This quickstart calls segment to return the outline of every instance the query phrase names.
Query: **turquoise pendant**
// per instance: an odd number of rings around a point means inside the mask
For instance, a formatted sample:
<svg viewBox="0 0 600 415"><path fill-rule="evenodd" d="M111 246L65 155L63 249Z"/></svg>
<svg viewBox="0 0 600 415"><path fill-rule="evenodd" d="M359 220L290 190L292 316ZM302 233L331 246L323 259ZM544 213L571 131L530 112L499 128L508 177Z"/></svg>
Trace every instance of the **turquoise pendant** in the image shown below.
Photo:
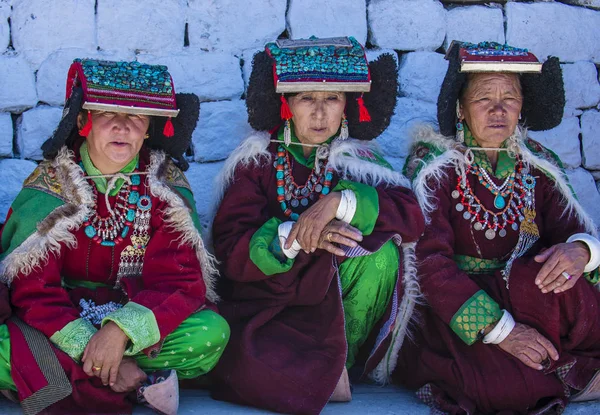
<svg viewBox="0 0 600 415"><path fill-rule="evenodd" d="M84 231L85 231L86 236L90 237L88 238L92 238L97 235L95 234L97 233L95 228L93 226L89 225L87 226L86 226Z"/></svg>
<svg viewBox="0 0 600 415"><path fill-rule="evenodd" d="M504 208L506 205L505 199L499 194L495 197L494 201L494 205L496 209L504 209Z"/></svg>

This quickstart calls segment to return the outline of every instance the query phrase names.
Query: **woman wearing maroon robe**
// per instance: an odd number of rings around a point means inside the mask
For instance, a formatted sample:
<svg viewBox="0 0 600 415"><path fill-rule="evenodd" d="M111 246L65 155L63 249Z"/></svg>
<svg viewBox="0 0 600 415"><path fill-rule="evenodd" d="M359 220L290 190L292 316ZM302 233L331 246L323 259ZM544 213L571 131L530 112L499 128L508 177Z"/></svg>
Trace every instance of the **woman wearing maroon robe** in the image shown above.
<svg viewBox="0 0 600 415"><path fill-rule="evenodd" d="M600 250L595 227L573 195L557 155L527 137L522 125L533 130L548 130L561 122L564 103L562 76L558 59L550 58L542 65L526 50L485 42L478 45L453 43L449 52L450 65L438 100L438 119L442 135L423 128L405 169L426 215L426 231L417 246L419 283L427 304L420 307L421 324L400 352L394 379L405 385L418 388L418 396L437 413L465 414L484 413L538 413L562 411L568 402L600 398L600 294L596 289Z"/></svg>
<svg viewBox="0 0 600 415"><path fill-rule="evenodd" d="M250 124L258 130L274 130L273 134L258 133L244 141L227 162L219 184L224 193L213 226L215 254L222 265L223 282L221 311L231 326L233 337L213 374L216 381L213 397L285 413L319 413L328 401L347 401L351 399L347 370L355 364L360 346L368 346L364 373L383 381L391 372L414 305L415 286L412 247L423 230L422 214L404 176L392 170L369 141L387 128L396 100L397 74L395 60L386 54L368 66L362 46L354 38L312 39L295 41L283 40L268 44L265 52L255 55L247 99ZM371 342L366 341L371 331L375 334Z"/></svg>

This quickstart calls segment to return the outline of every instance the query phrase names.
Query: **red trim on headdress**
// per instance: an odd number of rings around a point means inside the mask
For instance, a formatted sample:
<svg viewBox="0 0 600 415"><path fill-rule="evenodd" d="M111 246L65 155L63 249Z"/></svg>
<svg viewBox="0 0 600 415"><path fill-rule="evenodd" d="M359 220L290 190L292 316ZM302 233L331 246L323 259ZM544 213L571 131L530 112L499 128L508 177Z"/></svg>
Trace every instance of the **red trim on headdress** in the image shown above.
<svg viewBox="0 0 600 415"><path fill-rule="evenodd" d="M168 117L163 130L163 134L164 136L169 138L174 136L174 127L171 120L171 117Z"/></svg>
<svg viewBox="0 0 600 415"><path fill-rule="evenodd" d="M280 97L281 103L280 115L281 119L286 120L292 119L293 115L290 108L288 103L283 93Z"/></svg>
<svg viewBox="0 0 600 415"><path fill-rule="evenodd" d="M371 121L371 117L364 103L364 99L363 99L362 95L357 99L359 110L359 122L369 122Z"/></svg>
<svg viewBox="0 0 600 415"><path fill-rule="evenodd" d="M88 109L87 115L87 119L86 123L79 131L79 135L83 137L87 137L91 131L92 127L92 115L90 111Z"/></svg>

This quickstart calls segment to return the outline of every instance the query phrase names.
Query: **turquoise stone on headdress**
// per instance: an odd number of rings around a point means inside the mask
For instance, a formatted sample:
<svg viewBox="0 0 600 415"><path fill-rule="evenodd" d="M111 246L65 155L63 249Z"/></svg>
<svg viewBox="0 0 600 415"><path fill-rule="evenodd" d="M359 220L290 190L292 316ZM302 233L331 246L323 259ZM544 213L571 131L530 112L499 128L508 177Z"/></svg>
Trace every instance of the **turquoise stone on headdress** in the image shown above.
<svg viewBox="0 0 600 415"><path fill-rule="evenodd" d="M314 36L309 39L289 40L283 39L266 44L266 51L274 59L274 71L277 92L297 92L309 90L325 90L355 92L368 92L370 88L370 77L368 64L363 47L352 37L346 37L319 39Z"/></svg>

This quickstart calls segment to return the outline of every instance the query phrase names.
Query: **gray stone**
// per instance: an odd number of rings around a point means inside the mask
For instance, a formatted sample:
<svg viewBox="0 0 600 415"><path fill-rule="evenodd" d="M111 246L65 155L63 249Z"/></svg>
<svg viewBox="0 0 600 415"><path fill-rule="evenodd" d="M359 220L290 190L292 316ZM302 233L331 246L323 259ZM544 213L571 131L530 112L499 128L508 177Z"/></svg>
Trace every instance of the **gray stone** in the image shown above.
<svg viewBox="0 0 600 415"><path fill-rule="evenodd" d="M185 23L185 2L178 0L172 1L156 0L130 1L124 4L123 0L103 0L98 2L97 21L98 45L103 49L113 49L152 52L170 51L172 53L183 49L184 45Z"/></svg>
<svg viewBox="0 0 600 415"><path fill-rule="evenodd" d="M400 91L402 95L419 100L427 101L436 103L442 83L448 67L448 62L441 53L429 52L413 52L402 55L399 68L399 77Z"/></svg>
<svg viewBox="0 0 600 415"><path fill-rule="evenodd" d="M0 0L0 53L4 52L8 46L10 41L10 31L8 22L11 12L11 5L5 0Z"/></svg>
<svg viewBox="0 0 600 415"><path fill-rule="evenodd" d="M370 0L368 7L368 17L370 32L369 40L374 45L384 48L406 51L413 50L435 50L443 44L446 31L446 12L443 6L437 0Z"/></svg>
<svg viewBox="0 0 600 415"><path fill-rule="evenodd" d="M65 87L68 69L75 58L94 58L108 60L122 60L131 61L135 60L135 53L124 51L119 53L109 52L88 51L83 49L71 48L66 49L60 49L48 56L42 63L37 73L37 91L39 101L50 105L59 106L64 105L65 97Z"/></svg>
<svg viewBox="0 0 600 415"><path fill-rule="evenodd" d="M560 0L561 2L569 4L581 6L586 7L597 10L600 10L600 0Z"/></svg>
<svg viewBox="0 0 600 415"><path fill-rule="evenodd" d="M286 24L285 16L287 4L286 0L221 0L217 1L195 0L189 0L188 20L189 24L188 30L190 46L196 48L223 50L238 53L246 49L261 47L266 43L275 39L285 30Z"/></svg>
<svg viewBox="0 0 600 415"><path fill-rule="evenodd" d="M561 124L551 130L543 131L529 131L529 136L543 145L549 148L556 153L567 168L575 168L581 165L581 159L579 135L581 131L578 117L567 117L562 120Z"/></svg>
<svg viewBox="0 0 600 415"><path fill-rule="evenodd" d="M542 60L550 55L559 57L562 62L572 62L590 60L600 63L600 14L592 10L555 3L521 3L509 2L506 6L507 29L506 34L507 43L513 46L528 48Z"/></svg>
<svg viewBox="0 0 600 415"><path fill-rule="evenodd" d="M58 49L73 47L91 50L96 47L95 30L96 24L94 10L95 0L54 0L50 3L46 0L22 0L14 3L11 21L11 29L13 45L16 51L23 54L31 64L33 68L37 69L43 60L52 52ZM101 0L100 5L106 2ZM120 13L114 13L115 17Z"/></svg>
<svg viewBox="0 0 600 415"><path fill-rule="evenodd" d="M11 204L20 191L25 180L38 165L34 162L26 160L10 159L0 160L0 183L3 183L0 187L0 223L4 223L7 214ZM0 412L4 414L5 412L2 406L5 401L0 404Z"/></svg>
<svg viewBox="0 0 600 415"><path fill-rule="evenodd" d="M600 196L593 177L589 172L582 168L578 168L573 170L567 170L567 175L572 186L583 208L593 219L596 225L600 224L600 209L597 208L600 206Z"/></svg>
<svg viewBox="0 0 600 415"><path fill-rule="evenodd" d="M600 112L592 110L588 111L585 111L581 117L582 144L583 150L583 164L585 168L593 170L600 170Z"/></svg>
<svg viewBox="0 0 600 415"><path fill-rule="evenodd" d="M210 223L212 222L214 189L214 180L224 165L224 162L215 162L213 163L190 163L190 167L185 173L193 191L197 209L200 220L205 231L209 228ZM204 232L203 236L206 240L208 235Z"/></svg>
<svg viewBox="0 0 600 415"><path fill-rule="evenodd" d="M307 38L313 35L319 37L354 36L363 46L367 39L366 0L291 0L287 15L288 27L290 38Z"/></svg>
<svg viewBox="0 0 600 415"><path fill-rule="evenodd" d="M58 125L62 115L62 111L60 108L45 106L39 106L24 113L17 121L17 145L22 158L28 159L39 160L43 160L41 146L52 134Z"/></svg>
<svg viewBox="0 0 600 415"><path fill-rule="evenodd" d="M197 94L202 101L240 98L244 90L244 86L241 72L239 59L227 53L210 53L186 47L184 51L172 54L162 55L138 55L138 61L146 63L167 65L174 82L176 92L189 92Z"/></svg>
<svg viewBox="0 0 600 415"><path fill-rule="evenodd" d="M0 60L0 98L0 111L10 111L19 112L34 106L37 102L37 96L35 88L35 80L33 71L29 65L22 57L13 55L1 55Z"/></svg>
<svg viewBox="0 0 600 415"><path fill-rule="evenodd" d="M600 102L600 85L598 81L598 73L594 63L587 61L582 61L571 64L562 64L563 77L565 88L566 105L565 106L565 117L571 114L576 115L581 112L576 109L594 107Z"/></svg>
<svg viewBox="0 0 600 415"><path fill-rule="evenodd" d="M437 108L435 104L410 98L399 98L390 125L380 136L376 138L376 142L381 146L384 156L389 157L405 157L409 154L412 143L411 136L413 129L424 123L436 124L436 118Z"/></svg>
<svg viewBox="0 0 600 415"><path fill-rule="evenodd" d="M253 131L247 122L247 114L245 101L240 100L230 101L207 102L201 104L201 115L198 125L193 134L192 138L195 160L202 162L224 160L236 148L238 144Z"/></svg>
<svg viewBox="0 0 600 415"><path fill-rule="evenodd" d="M0 113L0 157L13 157L13 129L12 118L10 113Z"/></svg>
<svg viewBox="0 0 600 415"><path fill-rule="evenodd" d="M497 7L477 6L469 6L465 7L457 7L448 11L446 20L447 22L447 30L446 39L444 43L445 49L448 49L449 44L454 40L476 43L484 41L494 41L502 44L505 42L504 29L504 17L501 8Z"/></svg>

